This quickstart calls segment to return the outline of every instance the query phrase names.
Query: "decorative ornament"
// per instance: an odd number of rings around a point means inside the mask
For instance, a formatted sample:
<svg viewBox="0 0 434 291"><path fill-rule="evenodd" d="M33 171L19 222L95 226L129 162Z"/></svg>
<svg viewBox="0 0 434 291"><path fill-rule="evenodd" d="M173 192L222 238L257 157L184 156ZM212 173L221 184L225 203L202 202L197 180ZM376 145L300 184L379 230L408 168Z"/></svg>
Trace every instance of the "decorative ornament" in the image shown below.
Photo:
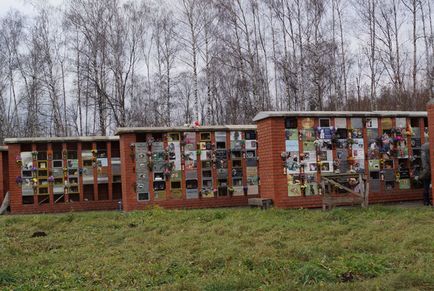
<svg viewBox="0 0 434 291"><path fill-rule="evenodd" d="M68 153L66 149L62 150L62 158L65 160L67 160L68 156Z"/></svg>
<svg viewBox="0 0 434 291"><path fill-rule="evenodd" d="M22 167L22 160L20 155L17 155L16 158L16 162L17 166Z"/></svg>
<svg viewBox="0 0 434 291"><path fill-rule="evenodd" d="M23 181L23 178L21 176L17 176L16 179L16 184L18 185L22 185Z"/></svg>

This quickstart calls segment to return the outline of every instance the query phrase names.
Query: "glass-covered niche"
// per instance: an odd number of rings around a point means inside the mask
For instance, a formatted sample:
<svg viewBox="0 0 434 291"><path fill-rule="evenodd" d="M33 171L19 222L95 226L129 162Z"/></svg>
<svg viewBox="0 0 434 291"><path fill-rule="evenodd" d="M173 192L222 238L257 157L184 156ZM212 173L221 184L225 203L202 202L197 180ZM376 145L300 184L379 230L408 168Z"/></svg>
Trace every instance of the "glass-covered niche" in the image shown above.
<svg viewBox="0 0 434 291"><path fill-rule="evenodd" d="M108 159L107 146L107 142L98 142L97 145L96 153L96 157L97 183L100 184L104 184L108 183ZM101 194L99 190L98 192L99 196Z"/></svg>
<svg viewBox="0 0 434 291"><path fill-rule="evenodd" d="M170 192L172 198L181 199L182 197L182 164L181 141L181 133L177 132L172 133L168 133L168 144L169 162L172 163L172 167L170 175Z"/></svg>
<svg viewBox="0 0 434 291"><path fill-rule="evenodd" d="M247 189L247 195L255 195L259 194L258 184L259 184L258 170L257 165L258 167L257 152L257 146L256 133L253 129L245 132L245 138L246 160L246 167Z"/></svg>
<svg viewBox="0 0 434 291"><path fill-rule="evenodd" d="M200 155L202 176L201 197L207 198L214 197L213 185L212 164L214 146L211 142L211 132L200 132L200 141L199 145L200 149L199 148Z"/></svg>
<svg viewBox="0 0 434 291"><path fill-rule="evenodd" d="M162 133L153 133L152 136L151 150L153 167L152 168L153 180L154 200L166 200L166 176L164 171L165 169L166 158L164 146L164 138Z"/></svg>
<svg viewBox="0 0 434 291"><path fill-rule="evenodd" d="M285 160L285 169L287 177L288 189L288 196L302 196L302 187L303 182L300 176L301 168L300 152L300 148L299 137L302 135L298 128L298 121L296 117L289 117L285 119L285 156L283 157Z"/></svg>
<svg viewBox="0 0 434 291"><path fill-rule="evenodd" d="M244 195L243 184L243 161L242 163L243 156L243 152L245 149L245 140L243 134L243 132L239 131L230 131L231 150L231 154L232 170L231 175L232 183L232 187L229 191L231 195L240 196ZM219 193L221 192L225 193L223 188L219 188Z"/></svg>
<svg viewBox="0 0 434 291"><path fill-rule="evenodd" d="M186 199L195 199L199 197L198 181L197 166L197 157L198 149L196 145L196 132L185 132L183 140L185 145L184 148L184 163L185 167L186 187Z"/></svg>
<svg viewBox="0 0 434 291"><path fill-rule="evenodd" d="M149 160L148 147L148 143L135 143L134 146L135 153L136 171L136 185L137 201L146 201L150 200L149 187L149 171L150 165L148 165Z"/></svg>

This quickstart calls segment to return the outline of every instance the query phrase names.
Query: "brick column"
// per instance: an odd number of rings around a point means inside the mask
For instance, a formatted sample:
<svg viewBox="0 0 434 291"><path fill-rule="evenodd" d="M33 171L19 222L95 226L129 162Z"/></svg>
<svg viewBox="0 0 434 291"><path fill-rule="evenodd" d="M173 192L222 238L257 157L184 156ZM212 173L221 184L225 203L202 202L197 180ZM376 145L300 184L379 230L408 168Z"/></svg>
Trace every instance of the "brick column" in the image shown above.
<svg viewBox="0 0 434 291"><path fill-rule="evenodd" d="M428 139L430 146L430 155L431 175L431 181L434 181L434 171L433 167L434 163L434 99L431 99L427 104L428 127ZM421 134L423 138L424 133L424 129L422 127L421 130Z"/></svg>
<svg viewBox="0 0 434 291"><path fill-rule="evenodd" d="M136 135L132 133L120 134L120 145L121 167L122 193L122 199L123 209L126 211L130 211L135 209L137 205L137 197L136 190L134 186L136 182L135 160L130 157L131 149L130 145L136 142ZM150 183L152 181L150 178Z"/></svg>
<svg viewBox="0 0 434 291"><path fill-rule="evenodd" d="M260 158L258 170L260 179L260 196L263 198L272 198L275 205L277 208L281 205L280 201L288 196L287 183L287 178L283 170L282 160L280 155L285 149L285 144L284 139L285 133L284 122L284 118L280 117L281 118L269 118L257 121L258 158Z"/></svg>
<svg viewBox="0 0 434 291"><path fill-rule="evenodd" d="M113 184L112 165L112 142L108 141L107 144L107 157L108 165L107 169L108 183L108 200L112 201L113 199Z"/></svg>
<svg viewBox="0 0 434 291"><path fill-rule="evenodd" d="M7 173L8 172L4 171L4 156L2 151L0 151L0 206L3 201L6 190L4 186L5 185L5 181L7 178Z"/></svg>
<svg viewBox="0 0 434 291"><path fill-rule="evenodd" d="M21 186L16 184L16 180L17 176L21 176L21 169L16 163L16 159L17 155L20 155L20 145L16 144L9 144L8 147L8 153L9 175L9 179L10 201L10 208L12 213L19 211L23 208L22 205L22 195Z"/></svg>

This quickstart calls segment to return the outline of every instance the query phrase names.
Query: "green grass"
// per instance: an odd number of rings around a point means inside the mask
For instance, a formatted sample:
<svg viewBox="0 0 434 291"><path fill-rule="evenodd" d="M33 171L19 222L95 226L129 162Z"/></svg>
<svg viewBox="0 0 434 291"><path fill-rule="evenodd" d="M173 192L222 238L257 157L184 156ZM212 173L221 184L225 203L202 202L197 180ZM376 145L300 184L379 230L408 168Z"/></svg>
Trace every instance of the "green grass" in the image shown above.
<svg viewBox="0 0 434 291"><path fill-rule="evenodd" d="M61 289L93 289L222 290L289 290L293 289L314 290L320 289L329 290L434 290L434 212L432 208L408 208L372 206L368 209L338 209L328 212L312 210L270 210L244 209L170 210L155 209L131 213L105 212L72 213L56 215L6 216L0 218L0 289L34 290ZM48 236L31 238L34 231L45 231Z"/></svg>

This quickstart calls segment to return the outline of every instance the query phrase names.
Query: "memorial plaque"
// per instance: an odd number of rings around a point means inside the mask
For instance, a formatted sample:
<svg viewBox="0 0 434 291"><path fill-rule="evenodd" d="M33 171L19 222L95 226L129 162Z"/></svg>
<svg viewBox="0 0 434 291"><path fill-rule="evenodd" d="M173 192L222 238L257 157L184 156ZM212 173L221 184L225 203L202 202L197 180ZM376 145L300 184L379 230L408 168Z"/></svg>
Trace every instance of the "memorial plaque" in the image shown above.
<svg viewBox="0 0 434 291"><path fill-rule="evenodd" d="M384 169L384 181L395 181L395 173L393 169Z"/></svg>
<svg viewBox="0 0 434 291"><path fill-rule="evenodd" d="M186 177L186 179L197 179L197 172L196 170L190 171L192 170L187 170L185 171Z"/></svg>

